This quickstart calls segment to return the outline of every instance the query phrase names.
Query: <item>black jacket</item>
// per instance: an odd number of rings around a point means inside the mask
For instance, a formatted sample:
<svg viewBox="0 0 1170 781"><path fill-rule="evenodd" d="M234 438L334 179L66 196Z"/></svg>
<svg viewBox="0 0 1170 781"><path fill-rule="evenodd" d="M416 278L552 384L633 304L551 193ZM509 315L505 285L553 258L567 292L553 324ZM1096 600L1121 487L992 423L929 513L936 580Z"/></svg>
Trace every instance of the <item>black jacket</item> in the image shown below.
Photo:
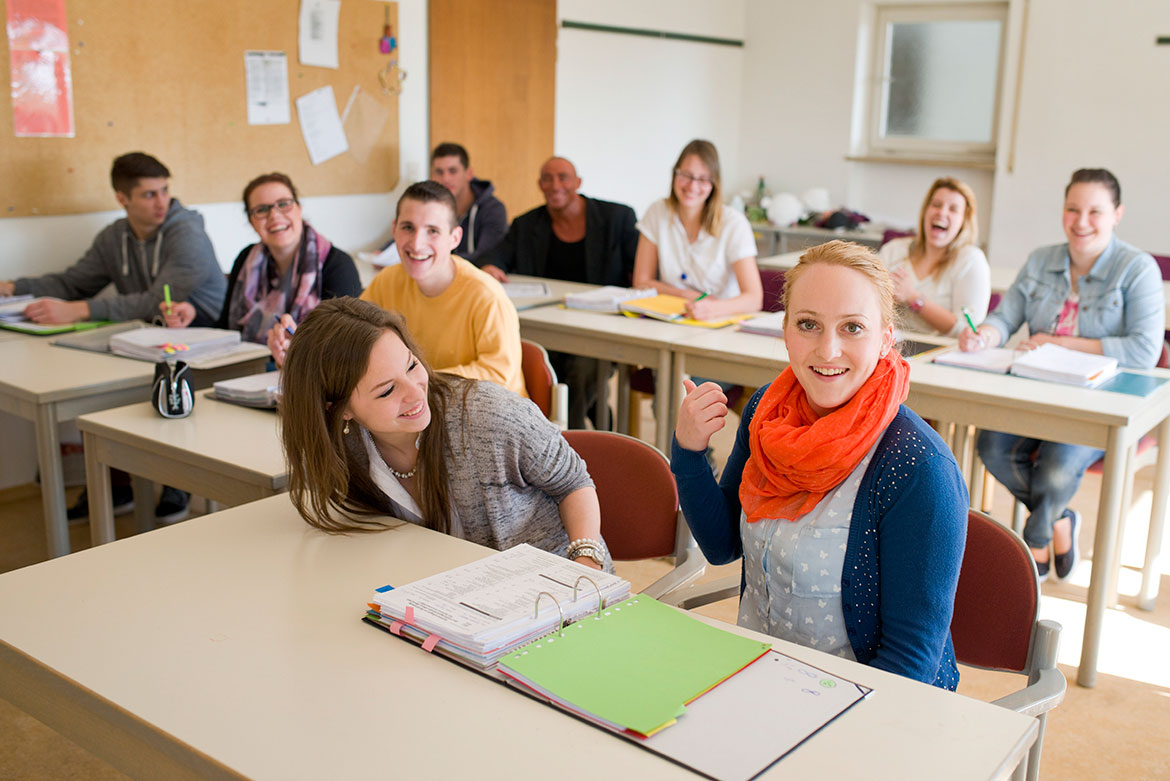
<svg viewBox="0 0 1170 781"><path fill-rule="evenodd" d="M631 282L638 237L635 214L630 206L586 197L586 233L585 240L586 280L591 284L628 286ZM504 239L496 248L479 259L478 265L495 265L506 272L547 278L547 259L552 227L547 207L542 205L514 219Z"/></svg>

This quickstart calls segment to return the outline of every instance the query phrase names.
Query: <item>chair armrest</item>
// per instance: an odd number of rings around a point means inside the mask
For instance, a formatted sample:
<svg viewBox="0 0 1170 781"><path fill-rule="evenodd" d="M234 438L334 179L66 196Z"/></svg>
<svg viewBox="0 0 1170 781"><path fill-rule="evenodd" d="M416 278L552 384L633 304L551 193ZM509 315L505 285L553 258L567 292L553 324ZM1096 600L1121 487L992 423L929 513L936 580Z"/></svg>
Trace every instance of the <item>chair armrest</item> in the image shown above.
<svg viewBox="0 0 1170 781"><path fill-rule="evenodd" d="M1065 677L1060 670L1055 668L1040 671L1038 680L1023 689L993 701L992 704L1026 715L1035 717L1050 711L1063 701L1067 685Z"/></svg>
<svg viewBox="0 0 1170 781"><path fill-rule="evenodd" d="M668 594L689 584L702 575L706 568L707 563L701 552L697 547L688 548L681 561L677 561L675 567L665 575L644 589L641 593L670 604L669 600L665 598Z"/></svg>
<svg viewBox="0 0 1170 781"><path fill-rule="evenodd" d="M550 417L551 421L558 425L562 431L568 430L568 388L566 383L558 383L553 386L552 391Z"/></svg>
<svg viewBox="0 0 1170 781"><path fill-rule="evenodd" d="M685 610L690 610L711 603L734 597L739 598L741 577L735 574L706 583L699 584L674 591L667 598L660 600L666 603Z"/></svg>

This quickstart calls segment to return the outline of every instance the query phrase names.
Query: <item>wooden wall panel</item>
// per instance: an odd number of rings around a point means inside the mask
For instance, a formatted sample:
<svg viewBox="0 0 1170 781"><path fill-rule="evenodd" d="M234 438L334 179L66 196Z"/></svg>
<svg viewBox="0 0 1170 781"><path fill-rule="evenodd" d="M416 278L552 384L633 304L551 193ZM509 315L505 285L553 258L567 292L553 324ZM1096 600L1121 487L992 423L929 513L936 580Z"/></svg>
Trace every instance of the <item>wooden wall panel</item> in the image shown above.
<svg viewBox="0 0 1170 781"><path fill-rule="evenodd" d="M554 153L554 111L557 25L555 0L429 0L430 131L431 148L441 141L454 141L467 147L477 176L494 181L497 196L506 204L509 220L544 201L536 184L540 165Z"/></svg>
<svg viewBox="0 0 1170 781"><path fill-rule="evenodd" d="M387 6L396 29L397 4L364 0L342 3L339 24L339 69L301 66L298 60L297 27L299 3L285 0L68 0L66 6L71 52L76 136L72 138L14 138L9 90L0 99L0 217L91 212L116 208L109 181L110 164L119 154L140 149L158 157L172 171L171 191L185 203L236 201L250 178L273 169L288 173L305 196L385 192L395 189L398 172L398 100L382 91L377 75L389 58L376 48ZM332 85L340 113L356 84L389 110L389 117L365 166L346 153L313 167L303 141L295 105L295 98L324 85ZM284 50L288 59L291 123L282 125L247 125L244 50ZM8 68L7 36L0 38L0 61Z"/></svg>

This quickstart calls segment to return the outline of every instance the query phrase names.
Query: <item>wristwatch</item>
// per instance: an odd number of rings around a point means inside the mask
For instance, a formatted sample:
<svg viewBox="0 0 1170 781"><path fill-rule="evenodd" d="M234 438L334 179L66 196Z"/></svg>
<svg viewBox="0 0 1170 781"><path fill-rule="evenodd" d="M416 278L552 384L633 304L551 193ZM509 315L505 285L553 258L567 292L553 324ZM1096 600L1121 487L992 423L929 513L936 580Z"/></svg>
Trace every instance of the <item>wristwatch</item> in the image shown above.
<svg viewBox="0 0 1170 781"><path fill-rule="evenodd" d="M604 566L605 559L602 544L597 540L586 538L580 538L571 542L566 552L566 557L572 560L583 557L587 557L593 560L599 567Z"/></svg>
<svg viewBox="0 0 1170 781"><path fill-rule="evenodd" d="M910 301L908 305L911 310L916 313L920 312L924 306L925 302L923 297L920 296Z"/></svg>

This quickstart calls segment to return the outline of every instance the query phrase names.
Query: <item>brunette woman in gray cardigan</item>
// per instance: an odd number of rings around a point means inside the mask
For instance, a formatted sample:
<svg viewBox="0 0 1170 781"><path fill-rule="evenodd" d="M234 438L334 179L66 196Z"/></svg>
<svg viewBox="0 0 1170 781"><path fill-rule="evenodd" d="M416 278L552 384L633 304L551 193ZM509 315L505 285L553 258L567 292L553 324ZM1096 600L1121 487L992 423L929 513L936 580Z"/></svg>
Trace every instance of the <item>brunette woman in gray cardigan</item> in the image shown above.
<svg viewBox="0 0 1170 781"><path fill-rule="evenodd" d="M281 410L283 443L289 464L291 500L308 523L328 532L375 531L394 525L386 516L419 524L501 550L524 542L595 568L613 569L600 534L600 513L596 493L583 461L532 402L494 384L431 373L399 317L370 303L345 297L322 302L303 322L292 341L283 370Z"/></svg>

